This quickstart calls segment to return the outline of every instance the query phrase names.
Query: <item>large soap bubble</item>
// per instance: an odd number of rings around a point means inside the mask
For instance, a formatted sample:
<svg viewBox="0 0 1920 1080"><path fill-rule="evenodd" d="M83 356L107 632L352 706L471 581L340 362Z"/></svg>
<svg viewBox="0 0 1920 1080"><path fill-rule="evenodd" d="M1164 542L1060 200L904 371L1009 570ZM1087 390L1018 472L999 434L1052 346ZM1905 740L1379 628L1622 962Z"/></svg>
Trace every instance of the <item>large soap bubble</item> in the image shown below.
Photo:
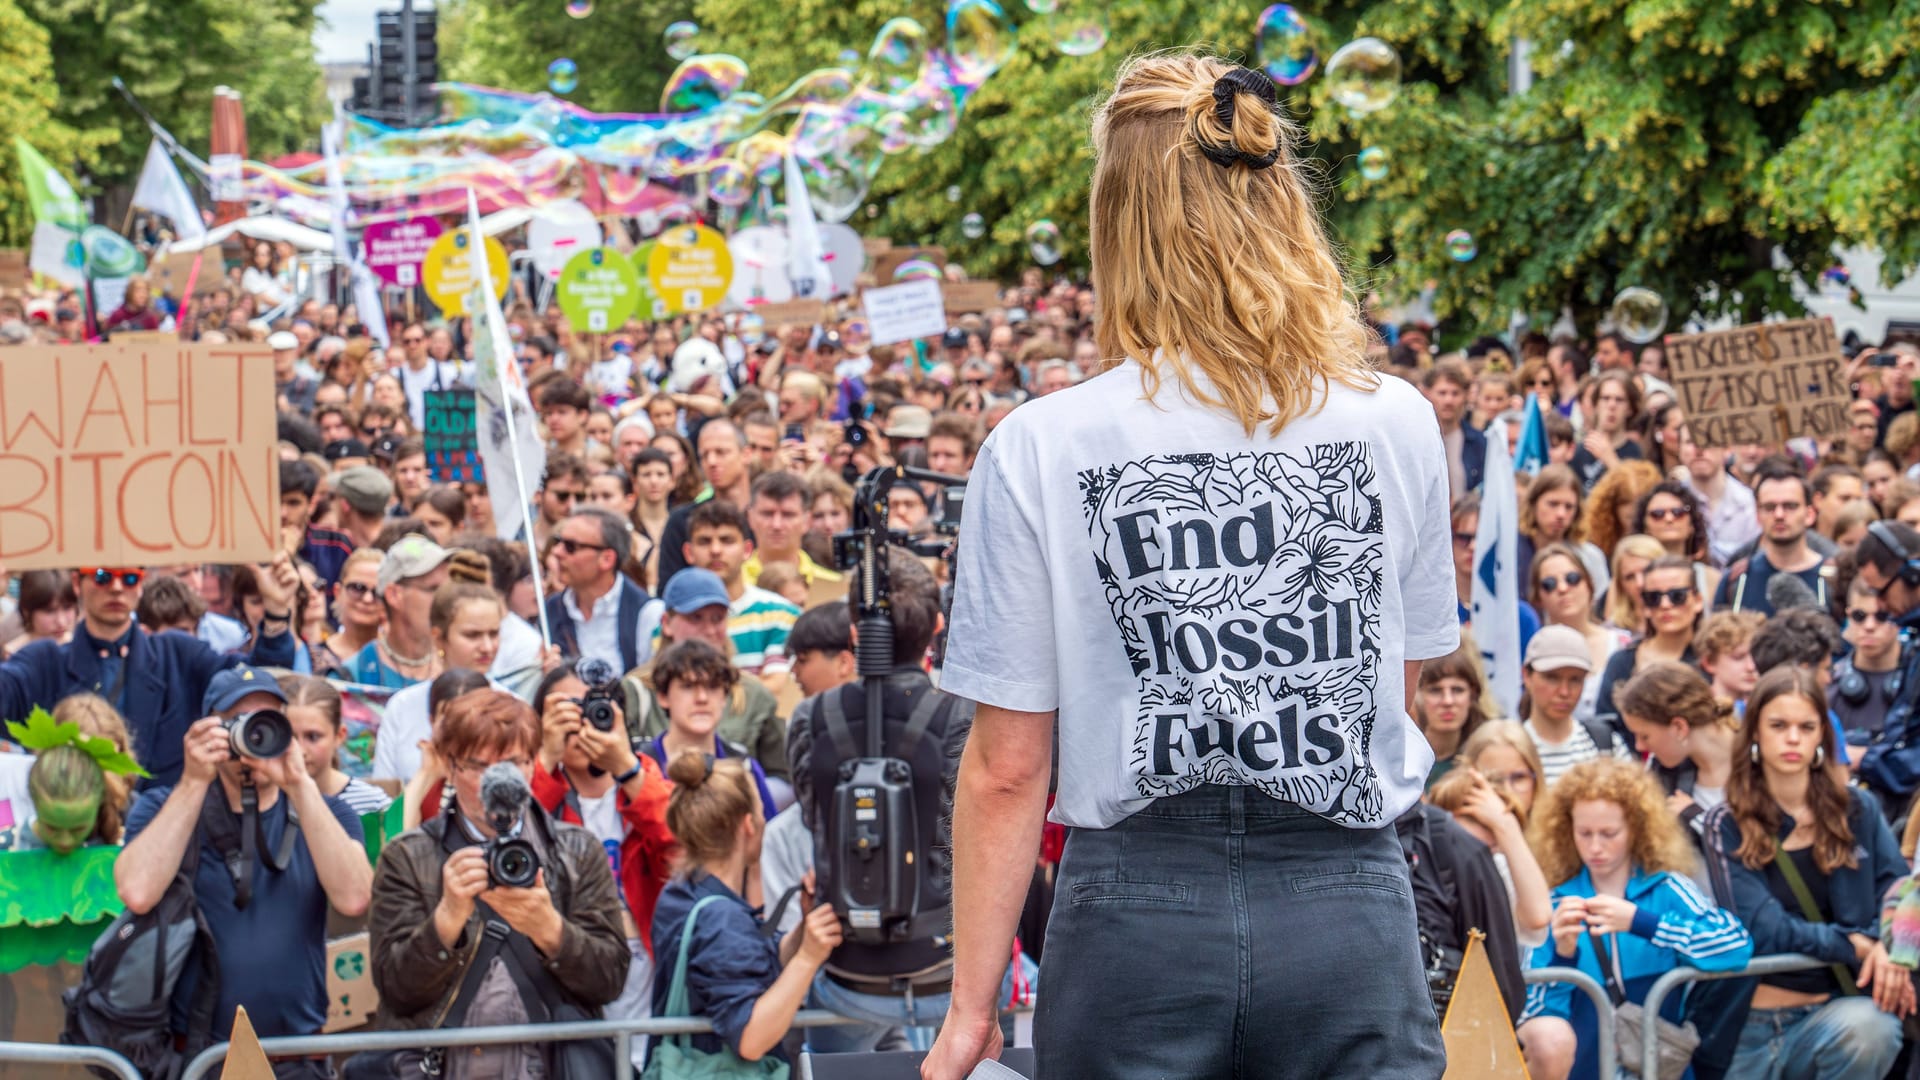
<svg viewBox="0 0 1920 1080"><path fill-rule="evenodd" d="M1363 114L1375 112L1391 104L1399 91L1402 78L1402 64L1398 53L1388 44L1376 38L1364 37L1343 46L1328 61L1324 71L1329 93L1335 102L1356 113Z"/></svg>
<svg viewBox="0 0 1920 1080"><path fill-rule="evenodd" d="M1262 12L1256 24L1258 63L1275 82L1284 85L1296 85L1310 77L1316 68L1318 59L1307 24L1294 8L1284 3L1276 3Z"/></svg>
<svg viewBox="0 0 1920 1080"><path fill-rule="evenodd" d="M1643 286L1630 286L1620 291L1614 299L1609 315L1615 330L1634 344L1646 344L1658 339L1665 328L1669 315L1667 304L1657 292Z"/></svg>

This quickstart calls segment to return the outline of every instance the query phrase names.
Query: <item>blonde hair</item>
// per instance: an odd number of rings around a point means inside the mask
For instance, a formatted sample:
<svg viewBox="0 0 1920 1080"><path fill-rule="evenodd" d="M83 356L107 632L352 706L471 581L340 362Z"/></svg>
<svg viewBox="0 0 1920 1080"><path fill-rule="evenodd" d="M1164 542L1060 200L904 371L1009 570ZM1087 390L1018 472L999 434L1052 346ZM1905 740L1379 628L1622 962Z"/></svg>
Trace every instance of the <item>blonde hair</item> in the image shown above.
<svg viewBox="0 0 1920 1080"><path fill-rule="evenodd" d="M1575 765L1537 799L1529 834L1530 844L1550 885L1559 885L1575 877L1583 867L1573 835L1572 812L1577 802L1610 801L1622 809L1630 835L1629 850L1633 866L1641 873L1691 874L1697 862L1694 848L1684 827L1666 805L1666 797L1655 778L1643 768L1617 759L1601 758Z"/></svg>
<svg viewBox="0 0 1920 1080"><path fill-rule="evenodd" d="M1626 557L1647 559L1650 568L1652 563L1665 555L1666 551L1660 541L1644 534L1634 534L1621 539L1613 549L1610 568L1611 578L1607 597L1606 621L1619 628L1636 632L1641 628L1643 621L1634 593L1623 586L1621 567Z"/></svg>
<svg viewBox="0 0 1920 1080"><path fill-rule="evenodd" d="M1519 754L1533 774L1535 783L1534 807L1539 805L1539 795L1546 787L1546 776L1536 745L1521 723L1510 720L1497 720L1484 723L1463 743L1455 758L1458 766L1478 768L1478 757L1485 750L1495 746L1503 746Z"/></svg>
<svg viewBox="0 0 1920 1080"><path fill-rule="evenodd" d="M679 844L688 870L700 863L725 859L732 853L740 821L755 812L756 798L753 779L739 758L718 759L691 749L678 752L669 762L668 777L673 783L664 819Z"/></svg>
<svg viewBox="0 0 1920 1080"><path fill-rule="evenodd" d="M1090 201L1092 278L1099 297L1095 338L1103 357L1131 357L1141 365L1143 392L1153 398L1169 370L1190 399L1234 415L1248 435L1264 422L1275 435L1291 421L1318 408L1316 399L1333 381L1366 392L1380 385L1367 356L1368 331L1345 285L1313 202L1304 161L1293 152L1300 130L1263 95L1228 86L1218 107L1214 87L1237 67L1206 55L1162 52L1130 59L1119 69L1113 94L1096 111L1092 132L1096 158ZM1239 157L1224 166L1210 159L1202 147ZM1272 167L1255 167L1272 154Z"/></svg>

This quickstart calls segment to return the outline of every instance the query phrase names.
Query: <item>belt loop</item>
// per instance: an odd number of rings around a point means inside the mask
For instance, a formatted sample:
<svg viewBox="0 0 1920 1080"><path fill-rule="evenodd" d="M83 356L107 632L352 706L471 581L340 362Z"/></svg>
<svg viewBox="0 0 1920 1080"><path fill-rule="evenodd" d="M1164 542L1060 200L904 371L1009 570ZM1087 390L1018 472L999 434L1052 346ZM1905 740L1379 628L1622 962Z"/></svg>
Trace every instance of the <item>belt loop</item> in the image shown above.
<svg viewBox="0 0 1920 1080"><path fill-rule="evenodd" d="M1230 808L1230 835L1244 835L1246 831L1246 818L1245 787L1236 785L1228 788Z"/></svg>

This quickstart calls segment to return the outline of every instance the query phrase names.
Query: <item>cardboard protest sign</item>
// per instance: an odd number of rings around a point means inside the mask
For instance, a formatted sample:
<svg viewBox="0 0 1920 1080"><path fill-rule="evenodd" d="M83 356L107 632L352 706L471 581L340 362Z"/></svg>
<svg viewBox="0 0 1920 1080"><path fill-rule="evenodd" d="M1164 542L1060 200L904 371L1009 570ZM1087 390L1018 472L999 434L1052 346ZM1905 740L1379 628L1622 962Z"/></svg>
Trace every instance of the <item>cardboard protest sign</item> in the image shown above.
<svg viewBox="0 0 1920 1080"><path fill-rule="evenodd" d="M992 281L965 281L945 284L943 290L945 309L951 314L983 313L1001 305L999 286Z"/></svg>
<svg viewBox="0 0 1920 1080"><path fill-rule="evenodd" d="M263 1049L244 1006L237 1006L226 1058L220 1074L221 1080L275 1080L273 1068Z"/></svg>
<svg viewBox="0 0 1920 1080"><path fill-rule="evenodd" d="M1504 999L1487 960L1482 934L1477 929L1471 932L1442 1028L1447 1064L1443 1080L1489 1080L1526 1075L1525 1066Z"/></svg>
<svg viewBox="0 0 1920 1080"><path fill-rule="evenodd" d="M326 944L325 975L328 1003L328 1014L321 1033L331 1033L358 1028L372 1021L379 999L371 977L370 933L362 931L352 935L331 940Z"/></svg>
<svg viewBox="0 0 1920 1080"><path fill-rule="evenodd" d="M890 286L863 290L862 301L870 327L872 344L878 346L943 334L948 325L939 280L923 279Z"/></svg>
<svg viewBox="0 0 1920 1080"><path fill-rule="evenodd" d="M271 354L257 346L114 342L103 345L22 347L0 351L0 477L0 561L15 569L266 562L280 546L277 431Z"/></svg>
<svg viewBox="0 0 1920 1080"><path fill-rule="evenodd" d="M760 317L765 328L770 332L782 324L799 324L812 325L825 321L827 312L825 304L817 300L799 300L780 303L762 303L749 306L747 311Z"/></svg>
<svg viewBox="0 0 1920 1080"><path fill-rule="evenodd" d="M30 275L27 252L23 249L15 248L0 248L0 289L23 289L30 283Z"/></svg>
<svg viewBox="0 0 1920 1080"><path fill-rule="evenodd" d="M1748 325L1722 331L1666 337L1665 345L1672 384L1685 410L1693 438L1701 447L1722 449L1743 443L1782 443L1793 437L1833 438L1845 433L1850 393L1843 355L1830 322L1819 318Z"/></svg>
<svg viewBox="0 0 1920 1080"><path fill-rule="evenodd" d="M424 391L425 420L423 436L431 477L434 483L485 483L484 468L479 455L477 431L475 425L475 395L472 389Z"/></svg>

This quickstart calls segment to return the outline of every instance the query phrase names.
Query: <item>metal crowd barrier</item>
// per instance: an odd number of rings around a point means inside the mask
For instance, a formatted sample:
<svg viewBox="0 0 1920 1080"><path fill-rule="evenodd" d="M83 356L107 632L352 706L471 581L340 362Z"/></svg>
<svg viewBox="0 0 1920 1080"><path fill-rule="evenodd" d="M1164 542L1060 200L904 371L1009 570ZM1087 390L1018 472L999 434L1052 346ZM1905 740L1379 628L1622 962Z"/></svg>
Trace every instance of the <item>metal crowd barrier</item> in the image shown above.
<svg viewBox="0 0 1920 1080"><path fill-rule="evenodd" d="M1649 989L1643 1002L1644 1013L1650 1017L1657 1017L1666 996L1676 988L1686 983L1758 976L1827 967L1829 963L1798 954L1778 954L1753 958L1744 968L1732 971L1704 971L1688 966L1677 967L1660 976ZM1649 1023L1643 1029L1641 1077L1658 1076L1658 1038L1657 1025Z"/></svg>
<svg viewBox="0 0 1920 1080"><path fill-rule="evenodd" d="M129 1060L116 1052L99 1047L20 1042L0 1042L0 1064L44 1064L62 1066L89 1066L108 1069L124 1080L143 1080L140 1072Z"/></svg>
<svg viewBox="0 0 1920 1080"><path fill-rule="evenodd" d="M611 1080L628 1080L633 1075L630 1058L632 1037L711 1033L711 1022L703 1018L651 1018L638 1020L606 1020L425 1030L403 1030L260 1039L261 1046L269 1057L310 1056L442 1046L472 1046L610 1038L615 1040L616 1067ZM230 1045L224 1042L208 1048L188 1063L180 1080L201 1080L224 1061ZM807 1028L866 1023L823 1010L803 1010L796 1014L792 1027ZM68 1051L87 1048L31 1046L41 1049ZM142 1080L129 1065L124 1075L130 1080ZM0 1044L0 1049L21 1044Z"/></svg>
<svg viewBox="0 0 1920 1080"><path fill-rule="evenodd" d="M1584 992L1590 999L1598 1017L1597 1028L1604 1033L1615 1030L1615 1011L1608 992L1596 978L1576 968L1556 966L1526 970L1522 974L1527 984L1558 982L1567 983ZM1596 1076L1610 1078L1616 1075L1617 1052L1614 1039L1600 1038Z"/></svg>

